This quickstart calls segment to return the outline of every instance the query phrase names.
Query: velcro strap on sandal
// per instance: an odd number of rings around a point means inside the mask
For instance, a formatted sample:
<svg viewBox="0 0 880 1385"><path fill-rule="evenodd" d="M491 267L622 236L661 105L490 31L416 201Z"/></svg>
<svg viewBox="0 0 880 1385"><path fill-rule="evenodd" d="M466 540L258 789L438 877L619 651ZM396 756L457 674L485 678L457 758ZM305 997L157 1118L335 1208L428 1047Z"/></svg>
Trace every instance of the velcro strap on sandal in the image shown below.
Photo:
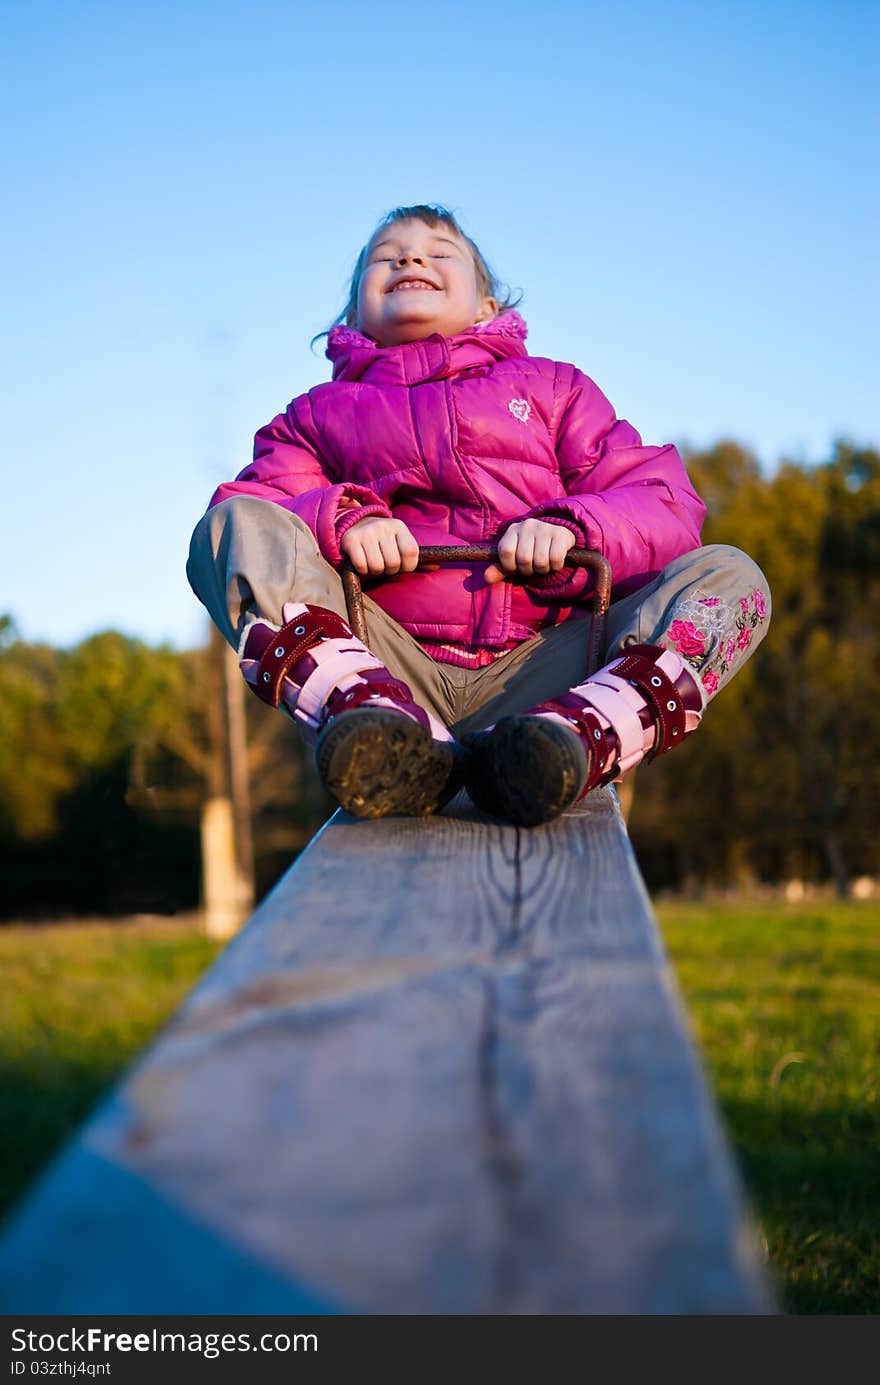
<svg viewBox="0 0 880 1385"><path fill-rule="evenodd" d="M593 679L575 691L611 723L619 742L619 758L621 766L625 770L642 759L647 745L653 740L653 730L647 734L639 717L637 707L644 702L632 686L603 670Z"/></svg>
<svg viewBox="0 0 880 1385"><path fill-rule="evenodd" d="M541 704L540 714L559 716L573 726L580 735L588 760L587 780L578 799L583 797L600 783L611 782L617 772L618 743L613 726L606 723L598 712L570 692ZM605 768L612 756L614 761L606 772Z"/></svg>
<svg viewBox="0 0 880 1385"><path fill-rule="evenodd" d="M362 643L352 636L342 639L326 639L309 650L309 656L316 666L305 679L298 693L295 714L297 718L317 725L322 721L327 698L337 689L347 690L362 681L358 676L369 669L384 669L382 662L370 653Z"/></svg>
<svg viewBox="0 0 880 1385"><path fill-rule="evenodd" d="M679 692L672 680L660 665L655 646L635 646L630 647L627 653L609 665L609 672L635 685L653 710L656 721L657 738L654 746L645 758L649 761L679 745L686 733L686 710Z"/></svg>
<svg viewBox="0 0 880 1385"><path fill-rule="evenodd" d="M257 658L258 662L252 687L257 696L269 705L277 708L282 696L282 684L285 677L302 656L329 636L350 634L350 627L334 612L317 606L304 609L277 631L262 623L257 623L250 633L244 651L246 656Z"/></svg>
<svg viewBox="0 0 880 1385"><path fill-rule="evenodd" d="M280 628L263 621L256 621L243 632L239 653L242 671L249 686L268 705L283 707L307 734L319 730L328 717L367 703L397 711L424 726L437 741L453 740L445 726L415 702L407 684L390 673L381 660L375 657L339 615L325 608L290 602L283 606L284 625Z"/></svg>
<svg viewBox="0 0 880 1385"><path fill-rule="evenodd" d="M247 681L258 697L269 705L277 707L282 699L284 679L303 656L329 637L355 639L347 623L333 611L316 606L295 608L288 602L283 613L293 610L291 618L278 629L264 622L257 622L249 629L241 652L243 661L256 660L256 667L247 662Z"/></svg>
<svg viewBox="0 0 880 1385"><path fill-rule="evenodd" d="M346 691L339 691L329 697L326 705L328 715L333 716L356 708L369 702L406 714L430 730L428 714L414 702L408 686L400 680L393 678L383 667L380 673L370 670Z"/></svg>

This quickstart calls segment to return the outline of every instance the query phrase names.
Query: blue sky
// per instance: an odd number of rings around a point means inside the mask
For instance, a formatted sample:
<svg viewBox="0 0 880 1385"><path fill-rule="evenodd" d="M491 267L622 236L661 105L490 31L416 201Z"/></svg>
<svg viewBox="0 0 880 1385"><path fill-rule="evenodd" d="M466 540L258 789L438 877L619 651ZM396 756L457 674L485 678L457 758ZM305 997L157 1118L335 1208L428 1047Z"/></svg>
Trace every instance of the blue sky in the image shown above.
<svg viewBox="0 0 880 1385"><path fill-rule="evenodd" d="M0 222L5 329L0 340L4 503L0 603L25 637L66 645L104 627L184 647L203 641L207 622L183 575L189 536L216 485L248 463L254 432L299 393L329 376L329 363L307 344L339 311L357 251L382 213L401 202L440 201L454 208L504 280L523 290L531 353L575 362L649 441L707 445L725 435L752 447L769 469L782 457L821 462L836 437L880 444L880 399L876 372L878 175L878 6L865 0L593 4L588 0L494 3L224 3L4 0L0 11L7 62L0 100L6 211Z"/></svg>

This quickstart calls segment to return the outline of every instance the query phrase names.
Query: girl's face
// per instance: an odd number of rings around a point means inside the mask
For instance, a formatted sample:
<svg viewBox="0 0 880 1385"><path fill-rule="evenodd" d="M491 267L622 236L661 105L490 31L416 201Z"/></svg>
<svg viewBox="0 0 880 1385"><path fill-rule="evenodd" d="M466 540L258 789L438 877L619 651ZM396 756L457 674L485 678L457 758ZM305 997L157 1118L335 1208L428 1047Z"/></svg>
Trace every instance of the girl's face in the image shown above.
<svg viewBox="0 0 880 1385"><path fill-rule="evenodd" d="M417 219L407 219L379 229L370 243L358 290L358 330L385 348L428 337L436 333L451 337L497 314L497 300L480 295L473 256L467 244L443 223L434 228Z"/></svg>

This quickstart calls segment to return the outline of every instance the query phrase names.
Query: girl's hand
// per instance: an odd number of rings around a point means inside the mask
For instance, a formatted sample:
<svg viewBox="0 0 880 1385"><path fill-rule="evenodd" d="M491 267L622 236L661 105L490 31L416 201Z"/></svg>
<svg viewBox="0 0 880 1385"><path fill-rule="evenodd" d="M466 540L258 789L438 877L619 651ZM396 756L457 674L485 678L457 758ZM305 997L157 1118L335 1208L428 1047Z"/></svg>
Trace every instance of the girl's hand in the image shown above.
<svg viewBox="0 0 880 1385"><path fill-rule="evenodd" d="M516 573L524 575L543 574L562 569L567 551L576 545L575 535L563 526L532 518L510 525L498 543L498 564L490 563L485 572L486 583L492 584Z"/></svg>
<svg viewBox="0 0 880 1385"><path fill-rule="evenodd" d="M362 575L394 574L414 571L418 563L419 545L407 527L402 521L369 515L346 530L340 543L340 551L349 557L356 571Z"/></svg>

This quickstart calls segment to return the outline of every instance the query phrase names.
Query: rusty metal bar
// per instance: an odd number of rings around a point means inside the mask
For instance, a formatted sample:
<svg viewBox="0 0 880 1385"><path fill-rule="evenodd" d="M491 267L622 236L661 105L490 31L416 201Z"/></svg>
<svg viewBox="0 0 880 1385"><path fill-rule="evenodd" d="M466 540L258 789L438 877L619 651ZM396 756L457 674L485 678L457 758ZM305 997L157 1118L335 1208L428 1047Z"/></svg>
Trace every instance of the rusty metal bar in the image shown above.
<svg viewBox="0 0 880 1385"><path fill-rule="evenodd" d="M610 563L604 556L592 550L577 547L569 550L565 560L566 566L591 567L595 573L594 587L590 603L591 615L587 654L586 674L590 674L599 666L604 648L606 616L610 602L612 575ZM426 546L421 548L417 571L428 570L443 562L471 563L496 561L498 555L497 547L491 543L470 545ZM342 573L349 622L355 635L366 644L368 640L361 579L347 558Z"/></svg>

